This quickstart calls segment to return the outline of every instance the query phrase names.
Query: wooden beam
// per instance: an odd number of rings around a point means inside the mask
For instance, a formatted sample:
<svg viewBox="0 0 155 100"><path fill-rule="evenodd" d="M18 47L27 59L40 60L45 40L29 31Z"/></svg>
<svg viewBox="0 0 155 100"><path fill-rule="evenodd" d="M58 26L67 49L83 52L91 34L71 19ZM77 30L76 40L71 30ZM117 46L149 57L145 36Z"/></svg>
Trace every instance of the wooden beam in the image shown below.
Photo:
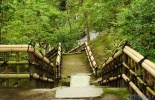
<svg viewBox="0 0 155 100"><path fill-rule="evenodd" d="M155 70L151 67L145 63L142 63L142 67L147 71L154 77L155 77ZM124 52L129 56L137 63L141 60L142 59L140 59L133 54L129 51L127 49L123 49Z"/></svg>
<svg viewBox="0 0 155 100"><path fill-rule="evenodd" d="M28 46L30 47L34 47L30 45L28 45L22 44L24 45L0 45L0 48L28 48Z"/></svg>
<svg viewBox="0 0 155 100"><path fill-rule="evenodd" d="M134 90L141 98L143 100L148 100L148 99L139 89L135 84L131 81L130 80L125 74L122 74L122 78L127 82L129 82L129 84Z"/></svg>
<svg viewBox="0 0 155 100"><path fill-rule="evenodd" d="M39 79L43 81L54 82L54 80L47 78L43 76L44 77L41 77L35 73L34 74L31 74L31 75L29 74L0 74L0 79L29 79L31 76L32 75L32 76L34 79Z"/></svg>
<svg viewBox="0 0 155 100"><path fill-rule="evenodd" d="M113 57L109 57L107 61L104 63L103 62L102 68L106 66L108 64L114 60L114 58L116 58L123 54L123 52L124 51L120 50L116 53L115 53Z"/></svg>
<svg viewBox="0 0 155 100"><path fill-rule="evenodd" d="M28 48L30 49L26 48L0 48L0 52L34 52L36 50L33 48Z"/></svg>
<svg viewBox="0 0 155 100"><path fill-rule="evenodd" d="M155 92L149 87L148 87L146 83L144 83L144 81L132 70L124 63L123 62L123 66L127 68L128 70L129 68L129 72L134 75L138 77L136 77L137 79L140 83L145 85L147 90L154 96L155 96Z"/></svg>
<svg viewBox="0 0 155 100"><path fill-rule="evenodd" d="M10 65L17 64L28 64L29 62L25 60L26 61L18 61L20 62L14 61L7 61L6 64L12 64ZM0 61L0 64L3 64L4 62L5 61Z"/></svg>
<svg viewBox="0 0 155 100"><path fill-rule="evenodd" d="M30 78L30 74L0 74L0 79L19 79L17 78L22 79L26 79Z"/></svg>
<svg viewBox="0 0 155 100"><path fill-rule="evenodd" d="M126 49L134 55L140 59L140 60L144 58L144 56L143 56L136 51L129 47L130 46L125 46L124 50L125 49ZM147 59L145 59L143 63L145 63L155 70L155 64L149 60Z"/></svg>

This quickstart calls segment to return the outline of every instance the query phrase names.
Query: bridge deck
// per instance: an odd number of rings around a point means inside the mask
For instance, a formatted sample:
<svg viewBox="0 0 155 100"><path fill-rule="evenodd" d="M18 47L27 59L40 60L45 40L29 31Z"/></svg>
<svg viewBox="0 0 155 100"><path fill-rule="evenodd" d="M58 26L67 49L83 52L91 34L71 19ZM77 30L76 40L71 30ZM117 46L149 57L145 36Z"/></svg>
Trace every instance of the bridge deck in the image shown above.
<svg viewBox="0 0 155 100"><path fill-rule="evenodd" d="M61 57L63 57L62 60L63 58L62 63L62 77L64 77L78 73L88 73L86 74L90 73L90 69L89 64L87 60L87 58L84 53L80 54L66 54Z"/></svg>

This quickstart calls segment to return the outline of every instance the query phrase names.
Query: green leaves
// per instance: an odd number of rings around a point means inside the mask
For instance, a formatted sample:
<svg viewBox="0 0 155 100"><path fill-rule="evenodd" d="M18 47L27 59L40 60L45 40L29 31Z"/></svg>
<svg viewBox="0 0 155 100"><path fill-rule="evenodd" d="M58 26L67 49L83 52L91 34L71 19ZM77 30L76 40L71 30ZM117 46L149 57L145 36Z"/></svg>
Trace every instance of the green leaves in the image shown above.
<svg viewBox="0 0 155 100"><path fill-rule="evenodd" d="M151 0L144 0L138 1L140 0L134 0L129 6L125 8L117 15L116 28L121 28L118 30L121 30L120 33L127 36L128 37L130 37L128 41L131 41L132 46L139 52L143 54L144 55L148 54L151 60L155 57L154 53L152 53L154 50L154 44L155 26L154 20L155 16L155 6L153 1Z"/></svg>

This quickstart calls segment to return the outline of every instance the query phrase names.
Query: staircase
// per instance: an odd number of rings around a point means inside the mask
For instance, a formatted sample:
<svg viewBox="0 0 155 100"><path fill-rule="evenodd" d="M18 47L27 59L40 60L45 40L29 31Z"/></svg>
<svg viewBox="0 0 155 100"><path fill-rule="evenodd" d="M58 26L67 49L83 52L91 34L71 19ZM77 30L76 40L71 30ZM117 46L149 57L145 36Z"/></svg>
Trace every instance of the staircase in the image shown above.
<svg viewBox="0 0 155 100"><path fill-rule="evenodd" d="M66 87L60 88L57 89L56 92L55 98L64 99L78 99L76 98L80 99L89 98L94 98L102 96L103 92L103 89L101 88L96 87L96 86L88 84L90 83L90 76L86 75L88 74L82 73L77 73L79 74L72 75L70 79L70 87Z"/></svg>

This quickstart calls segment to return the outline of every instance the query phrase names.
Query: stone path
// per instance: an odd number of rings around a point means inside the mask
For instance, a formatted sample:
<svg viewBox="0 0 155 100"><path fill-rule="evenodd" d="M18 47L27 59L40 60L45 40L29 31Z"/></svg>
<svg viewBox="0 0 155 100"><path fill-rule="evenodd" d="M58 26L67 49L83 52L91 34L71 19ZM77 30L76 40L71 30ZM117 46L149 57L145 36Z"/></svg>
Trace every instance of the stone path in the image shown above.
<svg viewBox="0 0 155 100"><path fill-rule="evenodd" d="M76 75L72 75L70 81L70 87L66 87L60 88L57 89L56 92L55 98L59 98L59 99L63 98L61 99L67 98L71 99L72 97L72 99L81 98L91 98L98 97L102 96L103 92L103 89L102 88L98 88L92 85L92 86L89 84L90 80L90 76L89 76L85 74L74 74Z"/></svg>

